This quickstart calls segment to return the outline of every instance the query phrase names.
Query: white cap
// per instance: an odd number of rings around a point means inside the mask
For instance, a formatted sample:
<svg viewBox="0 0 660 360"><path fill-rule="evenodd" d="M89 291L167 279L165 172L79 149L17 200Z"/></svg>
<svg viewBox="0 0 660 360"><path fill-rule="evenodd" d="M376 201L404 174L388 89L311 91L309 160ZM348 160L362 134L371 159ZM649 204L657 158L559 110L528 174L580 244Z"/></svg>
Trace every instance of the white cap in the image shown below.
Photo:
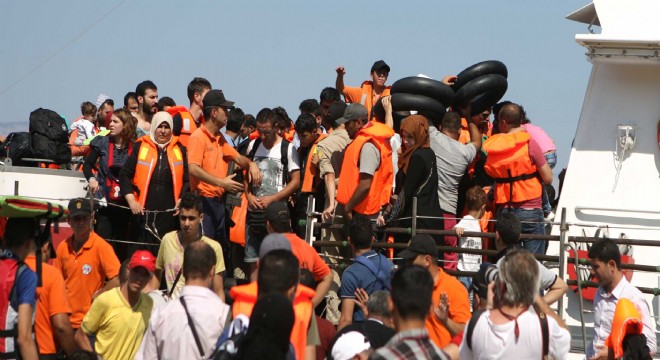
<svg viewBox="0 0 660 360"><path fill-rule="evenodd" d="M332 349L331 354L334 360L350 360L356 355L370 349L371 347L370 343L362 333L355 331L350 331L340 336L335 343Z"/></svg>
<svg viewBox="0 0 660 360"><path fill-rule="evenodd" d="M100 108L103 103L110 98L108 95L102 93L97 97L96 104L97 108Z"/></svg>

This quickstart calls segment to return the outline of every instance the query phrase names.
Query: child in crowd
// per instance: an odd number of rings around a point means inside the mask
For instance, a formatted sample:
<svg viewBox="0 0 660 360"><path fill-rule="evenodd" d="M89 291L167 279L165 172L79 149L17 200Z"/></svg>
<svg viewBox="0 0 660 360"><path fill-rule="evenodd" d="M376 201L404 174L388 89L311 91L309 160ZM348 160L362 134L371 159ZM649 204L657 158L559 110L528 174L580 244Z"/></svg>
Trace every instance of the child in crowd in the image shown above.
<svg viewBox="0 0 660 360"><path fill-rule="evenodd" d="M83 102L81 105L81 110L82 116L74 121L70 128L71 133L77 130L77 135L73 143L76 146L83 146L86 140L96 135L97 131L94 123L97 113L97 107L90 102Z"/></svg>
<svg viewBox="0 0 660 360"><path fill-rule="evenodd" d="M480 237L463 237L464 232L481 232L481 228L479 220L483 215L485 211L487 203L487 197L482 188L478 186L474 186L468 190L466 197L466 205L468 212L454 228L459 239L459 247L463 249L482 249L482 242ZM478 254L472 254L460 253L457 269L460 271L478 271L481 263L482 256ZM468 276L461 276L457 279L470 291L471 286L472 277ZM470 292L470 303L472 301L472 293Z"/></svg>

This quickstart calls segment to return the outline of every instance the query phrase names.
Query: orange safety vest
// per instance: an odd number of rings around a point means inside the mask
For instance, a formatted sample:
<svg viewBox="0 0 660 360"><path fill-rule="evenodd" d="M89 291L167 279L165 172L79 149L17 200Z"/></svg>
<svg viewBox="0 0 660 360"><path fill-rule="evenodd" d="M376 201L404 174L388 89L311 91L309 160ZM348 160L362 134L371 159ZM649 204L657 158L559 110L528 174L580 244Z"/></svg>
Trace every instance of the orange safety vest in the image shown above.
<svg viewBox="0 0 660 360"><path fill-rule="evenodd" d="M133 184L138 190L135 195L139 203L144 207L148 193L149 184L158 160L158 148L147 134L138 140L141 144L139 149ZM181 150L178 146L178 137L173 136L166 149L167 157L172 174L173 187L175 202L179 199L182 189L184 169L184 161Z"/></svg>
<svg viewBox="0 0 660 360"><path fill-rule="evenodd" d="M249 134L249 140L253 140L259 137L259 132L256 130L255 130Z"/></svg>
<svg viewBox="0 0 660 360"><path fill-rule="evenodd" d="M295 135L295 130L293 126L293 124L291 128L288 132L283 133L282 136L283 138L290 142L293 142Z"/></svg>
<svg viewBox="0 0 660 360"><path fill-rule="evenodd" d="M610 334L605 343L607 347L613 349L615 359L623 357L623 341L626 335L631 334L642 334L643 330L643 323L641 315L632 302L626 298L622 298L618 300L615 310Z"/></svg>
<svg viewBox="0 0 660 360"><path fill-rule="evenodd" d="M314 314L312 299L315 295L315 291L303 285L299 284L297 287L293 304L295 318L290 339L295 351L297 359L305 359L305 349L307 345L307 333L311 318ZM231 287L230 291L230 295L234 301L232 307L232 313L234 318L240 314L250 316L253 308L257 300L258 289L256 280L249 284Z"/></svg>
<svg viewBox="0 0 660 360"><path fill-rule="evenodd" d="M320 180L318 167L312 165L312 158L316 151L316 147L318 143L322 140L328 136L325 134L320 134L316 140L312 145L308 155L308 158L306 163L304 176L303 179L303 183L301 189L301 193L309 193L314 192L316 187Z"/></svg>
<svg viewBox="0 0 660 360"><path fill-rule="evenodd" d="M181 132L179 136L179 142L186 147L188 146L188 140L190 136L198 127L192 115L185 106L175 106L167 109L166 111L173 117L179 114L182 120L182 125Z"/></svg>
<svg viewBox="0 0 660 360"><path fill-rule="evenodd" d="M532 161L529 155L529 147L530 135L526 132L517 132L508 134L497 134L491 137L483 144L483 148L488 154L484 168L487 174L495 179L495 200L496 204L518 203L538 198L542 196L542 187L538 175L537 168Z"/></svg>
<svg viewBox="0 0 660 360"><path fill-rule="evenodd" d="M339 179L337 193L337 201L345 206L353 195L360 181L359 166L360 151L366 142L371 141L378 149L380 153L380 165L374 174L372 184L367 195L353 210L359 214L370 215L378 213L383 205L389 202L392 191L393 176L392 153L390 138L395 134L392 129L381 123L371 121L360 129L356 137L346 149Z"/></svg>

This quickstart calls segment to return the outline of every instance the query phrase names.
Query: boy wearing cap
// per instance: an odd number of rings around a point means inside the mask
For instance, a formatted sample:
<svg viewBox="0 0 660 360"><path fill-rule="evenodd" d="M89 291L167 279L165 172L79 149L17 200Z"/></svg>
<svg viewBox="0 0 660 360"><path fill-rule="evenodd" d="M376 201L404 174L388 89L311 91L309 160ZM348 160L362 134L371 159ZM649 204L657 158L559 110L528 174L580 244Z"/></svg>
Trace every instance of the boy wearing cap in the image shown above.
<svg viewBox="0 0 660 360"><path fill-rule="evenodd" d="M156 258L147 250L137 250L132 256L128 266L129 270L127 281L119 287L100 295L92 304L75 336L76 343L84 350L94 351L105 360L114 360L133 359L140 345L151 315L153 304L151 297L141 292L147 284L155 271ZM88 337L92 335L96 335L95 348L93 350Z"/></svg>
<svg viewBox="0 0 660 360"><path fill-rule="evenodd" d="M465 325L471 316L470 305L466 288L454 277L446 273L437 265L438 255L436 244L433 238L426 234L421 234L413 237L410 242L408 248L400 253L400 257L407 263L421 266L429 271L433 281L432 307L434 311L426 317L426 328L432 341L440 348L445 347L455 335L463 331Z"/></svg>
<svg viewBox="0 0 660 360"><path fill-rule="evenodd" d="M261 180L261 173L258 167L246 157L239 154L232 145L227 142L219 130L226 125L228 118L228 110L233 108L234 102L227 100L221 90L214 89L207 92L203 100L203 116L207 121L190 136L188 151L188 156L191 190L202 197L204 217L202 221L202 225L205 235L218 241L223 248L224 260L226 264L230 264L228 258L230 251L226 233L225 216L225 192L236 193L243 191L243 184L234 180L235 174L228 176L228 162L233 161L241 168L249 170L250 178L256 186Z"/></svg>
<svg viewBox="0 0 660 360"><path fill-rule="evenodd" d="M390 95L391 86L385 86L390 70L390 67L382 60L378 60L371 67L370 75L372 80L368 81L364 81L360 87L350 87L344 85L344 76L347 72L343 66L336 67L337 78L336 76L336 89L343 94L347 103L359 103L363 105L367 108L368 114L381 97Z"/></svg>
<svg viewBox="0 0 660 360"><path fill-rule="evenodd" d="M118 276L120 264L111 245L98 235L91 229L92 211L89 199L78 198L69 201L67 222L73 231L73 235L58 245L54 265L62 274L64 278L67 296L72 310L70 320L73 330L78 329L95 296L119 286Z"/></svg>

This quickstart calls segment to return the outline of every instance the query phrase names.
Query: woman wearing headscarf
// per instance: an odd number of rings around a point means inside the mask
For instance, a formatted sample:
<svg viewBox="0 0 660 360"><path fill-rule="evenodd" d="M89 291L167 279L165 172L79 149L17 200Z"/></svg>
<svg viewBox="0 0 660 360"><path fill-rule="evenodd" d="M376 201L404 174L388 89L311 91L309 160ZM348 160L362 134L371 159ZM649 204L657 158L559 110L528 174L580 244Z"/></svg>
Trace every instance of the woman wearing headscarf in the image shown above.
<svg viewBox="0 0 660 360"><path fill-rule="evenodd" d="M83 172L88 181L89 188L96 199L106 199L107 205L99 207L96 217L95 232L104 239L110 239L121 240L126 239L128 226L131 216L131 212L125 208L127 203L124 197L120 195L119 177L120 171L130 155L136 138L136 125L137 121L127 109L119 109L111 114L108 126L110 133L106 136L97 136L90 143L90 153L86 156L83 168ZM122 260L126 258L125 247L120 243L112 242L116 254ZM93 173L92 169L96 169L96 174Z"/></svg>
<svg viewBox="0 0 660 360"><path fill-rule="evenodd" d="M290 336L294 321L294 311L291 301L281 294L269 294L261 297L256 303L252 312L248 329L244 341L240 344L237 355L237 359L246 360L257 359L284 360L295 359L295 354L290 344Z"/></svg>
<svg viewBox="0 0 660 360"><path fill-rule="evenodd" d="M150 134L139 138L135 145L132 153L120 174L120 189L134 215L136 235L138 239L149 243L160 242L156 236L161 237L168 232L178 229L178 220L173 209L177 207L182 192L189 191L189 184L188 167L185 147L179 143L178 137L172 135L173 120L171 115L166 112L162 111L155 114L151 123ZM159 249L151 247L147 250L155 252ZM159 211L154 213L149 211Z"/></svg>
<svg viewBox="0 0 660 360"><path fill-rule="evenodd" d="M438 179L435 154L430 147L429 126L427 118L421 115L413 115L404 119L400 126L400 134L402 141L401 154L398 159L398 171L396 177L396 201L390 212L385 214L384 218L378 219L381 225L386 218L389 226L404 227L411 227L412 223L413 198L417 197L417 219L416 225L418 229L443 229L443 221L439 219L431 219L425 217L439 217L441 213L437 190ZM395 237L395 241L406 242L410 236L402 234ZM442 236L432 235L438 244L442 243Z"/></svg>

